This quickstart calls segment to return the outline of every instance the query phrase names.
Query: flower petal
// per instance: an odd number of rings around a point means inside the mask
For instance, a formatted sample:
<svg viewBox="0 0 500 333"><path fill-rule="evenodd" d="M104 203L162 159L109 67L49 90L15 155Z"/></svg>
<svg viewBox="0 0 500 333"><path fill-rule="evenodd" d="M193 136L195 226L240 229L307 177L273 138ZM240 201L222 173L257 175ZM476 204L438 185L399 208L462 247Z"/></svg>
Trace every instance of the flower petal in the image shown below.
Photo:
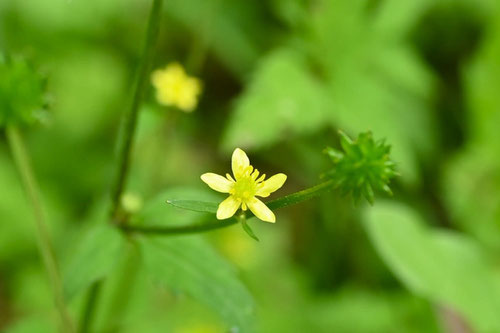
<svg viewBox="0 0 500 333"><path fill-rule="evenodd" d="M202 181L206 183L209 187L216 191L224 193L229 193L234 183L222 176L218 175L214 173L206 173L201 176Z"/></svg>
<svg viewBox="0 0 500 333"><path fill-rule="evenodd" d="M288 177L284 173L279 173L262 182L260 186L258 188L255 195L263 197L267 197L273 192L277 190L282 187Z"/></svg>
<svg viewBox="0 0 500 333"><path fill-rule="evenodd" d="M233 216L240 206L241 202L237 200L232 196L229 196L229 197L219 204L217 212L217 219L221 220L229 218Z"/></svg>
<svg viewBox="0 0 500 333"><path fill-rule="evenodd" d="M252 212L255 216L263 221L274 223L276 220L274 213L261 201L254 197L253 198L246 202L246 203L248 207Z"/></svg>
<svg viewBox="0 0 500 333"><path fill-rule="evenodd" d="M249 159L245 152L239 148L236 148L233 153L232 156L232 168L233 174L236 179L237 180L243 176L250 163Z"/></svg>

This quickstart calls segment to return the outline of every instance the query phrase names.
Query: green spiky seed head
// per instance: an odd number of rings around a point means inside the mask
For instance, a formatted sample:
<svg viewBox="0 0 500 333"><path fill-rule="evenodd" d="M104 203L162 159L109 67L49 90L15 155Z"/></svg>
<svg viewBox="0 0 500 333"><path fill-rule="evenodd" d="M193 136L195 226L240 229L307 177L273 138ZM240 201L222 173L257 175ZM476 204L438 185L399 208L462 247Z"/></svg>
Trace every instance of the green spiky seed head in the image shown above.
<svg viewBox="0 0 500 333"><path fill-rule="evenodd" d="M384 140L375 141L370 131L359 134L357 140L351 140L344 132L339 131L342 151L329 147L325 149L325 153L330 157L334 164L334 168L323 175L335 180L338 187L344 194L351 194L356 203L363 197L372 205L374 201L375 191L380 191L393 195L389 185L391 178L397 175L395 168L395 163L389 158L390 146L386 144Z"/></svg>

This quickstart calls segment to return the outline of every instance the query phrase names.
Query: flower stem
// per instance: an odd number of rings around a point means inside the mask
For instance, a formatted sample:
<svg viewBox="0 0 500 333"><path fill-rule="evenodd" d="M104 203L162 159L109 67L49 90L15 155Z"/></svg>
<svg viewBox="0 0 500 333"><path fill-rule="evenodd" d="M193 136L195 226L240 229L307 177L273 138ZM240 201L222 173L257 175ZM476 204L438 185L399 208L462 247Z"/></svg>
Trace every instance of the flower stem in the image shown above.
<svg viewBox="0 0 500 333"><path fill-rule="evenodd" d="M161 11L163 0L154 0L149 15L145 42L137 72L132 101L130 107L123 117L123 121L119 139L117 164L118 168L111 192L111 203L110 216L111 222L117 222L118 216L120 212L120 200L125 188L128 173L130 166L131 152L137 124L139 110L146 86L152 62L154 45L155 46L159 30L160 24ZM94 317L93 313L98 302L102 281L96 281L91 288L88 300L83 310L82 322L80 324L80 333L86 333L91 326Z"/></svg>
<svg viewBox="0 0 500 333"><path fill-rule="evenodd" d="M333 180L329 180L317 185L298 192L293 193L289 195L276 199L266 203L269 208L273 210L292 205L305 201L323 194L330 191L336 187L336 182Z"/></svg>
<svg viewBox="0 0 500 333"><path fill-rule="evenodd" d="M123 125L120 137L118 152L118 169L111 194L112 198L111 213L112 219L115 219L120 207L120 199L124 189L130 165L130 159L133 141L136 129L139 109L146 86L152 62L153 50L158 34L160 23L161 9L163 0L153 0L153 4L150 12L146 36L146 40L140 62L138 66L137 80L135 85L132 102L127 112L124 116Z"/></svg>
<svg viewBox="0 0 500 333"><path fill-rule="evenodd" d="M16 127L10 126L6 130L7 139L11 150L25 190L32 206L36 224L38 245L45 267L49 277L56 307L60 316L62 327L64 332L74 332L73 323L67 311L64 299L61 279L46 223L44 213L42 207L39 188L33 172L28 153L23 141L22 135Z"/></svg>
<svg viewBox="0 0 500 333"><path fill-rule="evenodd" d="M170 235L189 234L205 232L223 228L236 224L239 220L235 217L231 219L209 223L183 226L163 227L134 226L130 225L120 225L121 229L126 232L131 232L152 235ZM271 201L265 204L271 209L274 210L299 203L323 194L335 188L335 180L329 180L320 184L292 194ZM178 207L192 210L199 211L199 207L192 207L193 201L187 201L178 200L174 201L167 201L171 204ZM203 212L215 213L217 206L210 203L205 203ZM247 219L251 217L253 215L248 215Z"/></svg>
<svg viewBox="0 0 500 333"><path fill-rule="evenodd" d="M218 221L214 223L210 223L191 225L184 226L164 227L130 226L132 225L121 225L120 227L123 231L127 232L131 232L144 234L151 235L172 235L189 234L205 232L223 228L236 224L239 221L234 217L227 220L222 221Z"/></svg>

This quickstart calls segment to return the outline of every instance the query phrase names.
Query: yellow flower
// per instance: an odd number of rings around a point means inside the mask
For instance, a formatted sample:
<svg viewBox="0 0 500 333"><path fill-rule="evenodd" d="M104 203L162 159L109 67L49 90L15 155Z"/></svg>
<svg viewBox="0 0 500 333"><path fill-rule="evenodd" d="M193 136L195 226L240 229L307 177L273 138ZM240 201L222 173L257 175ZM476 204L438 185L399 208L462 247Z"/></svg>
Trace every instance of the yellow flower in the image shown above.
<svg viewBox="0 0 500 333"><path fill-rule="evenodd" d="M194 110L198 102L198 97L201 92L202 85L200 80L196 78L188 76L180 64L175 62L168 65L163 69L154 70L151 76L152 85L156 88L156 97L159 103L166 106L176 106L183 111L190 112Z"/></svg>
<svg viewBox="0 0 500 333"><path fill-rule="evenodd" d="M273 192L282 187L288 177L283 172L275 175L264 181L265 173L259 178L259 171L250 165L249 159L243 150L236 148L233 153L232 158L232 168L234 179L230 174L226 174L226 179L222 176L212 173L205 173L200 178L210 187L218 192L227 193L231 195L219 205L217 212L217 218L221 220L232 217L240 207L245 211L249 208L255 216L264 221L274 223L276 219L274 214L263 202L255 197L267 197Z"/></svg>

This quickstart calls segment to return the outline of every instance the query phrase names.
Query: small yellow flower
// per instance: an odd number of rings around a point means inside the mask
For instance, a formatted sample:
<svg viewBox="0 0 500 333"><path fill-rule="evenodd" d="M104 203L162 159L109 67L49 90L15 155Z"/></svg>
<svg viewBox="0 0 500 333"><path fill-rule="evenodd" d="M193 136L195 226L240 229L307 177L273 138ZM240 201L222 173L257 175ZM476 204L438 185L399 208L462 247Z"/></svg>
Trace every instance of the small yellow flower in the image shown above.
<svg viewBox="0 0 500 333"><path fill-rule="evenodd" d="M234 179L230 174L226 174L226 179L222 176L212 173L205 173L200 178L210 187L218 192L227 193L231 195L219 205L217 212L217 218L221 220L232 217L240 207L245 211L249 208L255 216L264 221L274 223L276 219L274 214L263 202L255 197L267 197L273 192L282 187L288 177L283 172L275 175L264 181L265 173L259 178L259 171L251 166L249 159L243 150L236 148L232 156L232 168Z"/></svg>
<svg viewBox="0 0 500 333"><path fill-rule="evenodd" d="M181 65L175 62L168 65L163 69L154 70L151 76L152 85L156 88L156 97L159 103L166 106L176 106L180 109L186 112L190 112L194 110L198 102L198 97L201 92L202 86L201 81L197 78L188 76Z"/></svg>

